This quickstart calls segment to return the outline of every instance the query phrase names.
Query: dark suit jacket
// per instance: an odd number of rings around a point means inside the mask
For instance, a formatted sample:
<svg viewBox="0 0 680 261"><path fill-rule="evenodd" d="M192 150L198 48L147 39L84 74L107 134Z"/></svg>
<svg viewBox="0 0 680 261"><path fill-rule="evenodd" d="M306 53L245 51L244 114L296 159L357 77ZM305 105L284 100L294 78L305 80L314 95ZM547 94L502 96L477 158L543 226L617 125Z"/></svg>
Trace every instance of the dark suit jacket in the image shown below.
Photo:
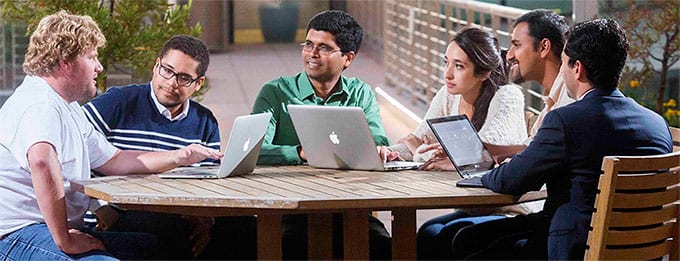
<svg viewBox="0 0 680 261"><path fill-rule="evenodd" d="M666 123L659 115L637 104L634 100L624 97L620 91L606 92L595 89L589 93L581 100L554 110L547 114L535 138L523 152L483 177L482 182L488 188L496 192L517 195L540 189L543 184L547 184L548 195L542 213L550 222L549 233L546 237L533 240L548 240L548 258L553 259L562 259L575 258L582 259L590 223L603 157L613 155L648 155L668 153L672 151L671 135Z"/></svg>

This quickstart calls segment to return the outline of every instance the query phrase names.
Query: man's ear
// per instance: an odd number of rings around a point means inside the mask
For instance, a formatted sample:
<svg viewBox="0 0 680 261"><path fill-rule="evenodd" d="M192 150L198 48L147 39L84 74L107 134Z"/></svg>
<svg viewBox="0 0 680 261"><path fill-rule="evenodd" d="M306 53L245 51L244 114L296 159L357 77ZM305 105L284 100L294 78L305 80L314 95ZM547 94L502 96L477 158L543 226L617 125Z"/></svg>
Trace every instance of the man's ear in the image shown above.
<svg viewBox="0 0 680 261"><path fill-rule="evenodd" d="M198 79L197 80L195 88L194 86L194 91L199 91L202 87L205 81L206 77L204 76L203 76Z"/></svg>
<svg viewBox="0 0 680 261"><path fill-rule="evenodd" d="M586 71L586 70L583 64L578 60L575 63L573 68L575 76L577 81L582 82L586 82L590 80L588 78L587 80Z"/></svg>
<svg viewBox="0 0 680 261"><path fill-rule="evenodd" d="M349 67L353 61L356 55L354 51L349 51L351 52L344 53L343 55L345 58L344 66L343 70Z"/></svg>
<svg viewBox="0 0 680 261"><path fill-rule="evenodd" d="M66 61L62 60L61 59L58 63L59 68L64 69L69 67L70 65L70 63Z"/></svg>
<svg viewBox="0 0 680 261"><path fill-rule="evenodd" d="M545 58L551 55L551 50L552 46L550 40L546 38L544 38L539 42L538 49L539 53L541 58Z"/></svg>
<svg viewBox="0 0 680 261"><path fill-rule="evenodd" d="M51 72L52 74L56 73L60 73L64 72L68 70L72 67L73 63L74 62L63 61L65 60L60 60L54 68L55 69Z"/></svg>

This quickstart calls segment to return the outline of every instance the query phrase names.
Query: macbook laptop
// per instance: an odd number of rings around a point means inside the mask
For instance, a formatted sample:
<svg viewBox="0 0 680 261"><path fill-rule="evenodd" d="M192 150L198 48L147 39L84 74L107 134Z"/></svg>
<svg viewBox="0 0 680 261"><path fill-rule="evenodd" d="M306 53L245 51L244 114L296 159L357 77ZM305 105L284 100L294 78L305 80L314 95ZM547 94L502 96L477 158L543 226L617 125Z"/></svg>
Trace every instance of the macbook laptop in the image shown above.
<svg viewBox="0 0 680 261"><path fill-rule="evenodd" d="M375 143L368 126L363 110L358 107L345 107L302 105L287 105L288 109L309 165L318 168L367 170L390 171L395 170L416 169L423 163L404 161L392 161L385 163L378 154Z"/></svg>
<svg viewBox="0 0 680 261"><path fill-rule="evenodd" d="M226 150L221 160L221 166L199 167L185 167L177 168L171 171L160 174L159 177L164 178L189 178L212 179L222 178L246 174L252 172L256 166L257 161L266 130L272 113L257 114L237 117L234 122L229 138Z"/></svg>
<svg viewBox="0 0 680 261"><path fill-rule="evenodd" d="M483 187L481 181L481 177L493 168L495 163L490 153L484 146L476 130L469 120L466 115L458 115L427 119L428 124L450 159L463 179L457 183L458 186L465 187Z"/></svg>

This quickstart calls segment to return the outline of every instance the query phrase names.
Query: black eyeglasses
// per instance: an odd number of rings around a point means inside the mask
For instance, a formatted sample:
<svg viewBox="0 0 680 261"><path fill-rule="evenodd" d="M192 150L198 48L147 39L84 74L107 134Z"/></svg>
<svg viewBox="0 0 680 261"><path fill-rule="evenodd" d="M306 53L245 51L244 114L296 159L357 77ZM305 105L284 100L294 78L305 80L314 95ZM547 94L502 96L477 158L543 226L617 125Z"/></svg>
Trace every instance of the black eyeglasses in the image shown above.
<svg viewBox="0 0 680 261"><path fill-rule="evenodd" d="M302 46L302 50L305 52L312 52L316 48L320 56L328 56L336 52L340 52L342 50L340 49L333 49L333 48L329 46L324 44L320 44L315 46L312 42L307 41L299 44Z"/></svg>
<svg viewBox="0 0 680 261"><path fill-rule="evenodd" d="M198 80L201 76L197 77L198 78L193 79L188 75L184 73L177 73L175 72L171 69L165 66L160 62L158 64L159 71L159 75L168 80L172 79L174 77L176 81L177 84L184 87L188 87Z"/></svg>

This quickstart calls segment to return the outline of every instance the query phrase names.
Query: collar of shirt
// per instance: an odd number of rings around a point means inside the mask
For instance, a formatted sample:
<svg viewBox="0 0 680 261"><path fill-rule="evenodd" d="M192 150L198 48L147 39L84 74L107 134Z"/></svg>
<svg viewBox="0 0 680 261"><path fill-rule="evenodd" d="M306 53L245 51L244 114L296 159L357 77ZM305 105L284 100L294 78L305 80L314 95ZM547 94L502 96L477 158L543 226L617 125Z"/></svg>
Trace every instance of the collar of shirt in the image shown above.
<svg viewBox="0 0 680 261"><path fill-rule="evenodd" d="M578 101L582 100L585 96L591 92L592 92L596 89L595 88L591 88L578 98L577 101Z"/></svg>
<svg viewBox="0 0 680 261"><path fill-rule="evenodd" d="M546 106L545 108L548 108L547 111L551 111L555 107L560 107L568 104L575 101L569 97L567 93L566 86L564 83L563 75L560 71L556 77L547 96L542 96L543 101ZM548 101L552 101L551 103Z"/></svg>
<svg viewBox="0 0 680 261"><path fill-rule="evenodd" d="M561 89L565 87L562 72L559 72L555 79L553 83L550 91L548 95L548 97L552 99L553 101L557 101L559 98L561 91Z"/></svg>
<svg viewBox="0 0 680 261"><path fill-rule="evenodd" d="M338 83L336 83L336 87L338 84L341 86L340 90L336 91L330 95L324 100L316 96L314 89L305 71L301 71L303 72L299 74L299 78L297 79L298 93L298 99L302 100L309 99L315 101L319 100L320 101L326 101L330 100L334 96L343 93L348 96L349 92L348 87L345 80L343 76L338 79Z"/></svg>
<svg viewBox="0 0 680 261"><path fill-rule="evenodd" d="M171 112L163 105L159 102L155 94L154 89L152 85L152 83L150 83L151 95L151 97L155 105L155 106L159 113L160 113L169 120L172 121L178 121L183 119L187 117L188 115L189 107L190 103L188 99L185 102L182 107L182 112L175 117L173 119Z"/></svg>

